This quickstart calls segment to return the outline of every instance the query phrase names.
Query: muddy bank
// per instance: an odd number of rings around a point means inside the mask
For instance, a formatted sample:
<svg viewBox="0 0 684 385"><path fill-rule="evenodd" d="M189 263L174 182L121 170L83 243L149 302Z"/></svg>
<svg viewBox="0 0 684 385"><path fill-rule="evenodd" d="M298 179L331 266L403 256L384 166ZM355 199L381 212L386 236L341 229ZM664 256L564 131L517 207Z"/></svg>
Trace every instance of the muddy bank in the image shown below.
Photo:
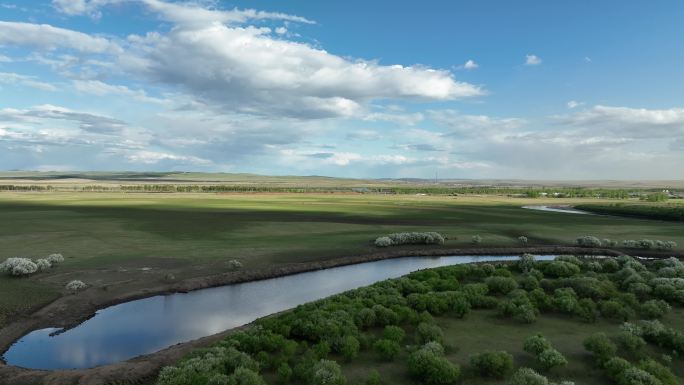
<svg viewBox="0 0 684 385"><path fill-rule="evenodd" d="M63 297L24 320L19 320L0 332L1 344L0 349L4 350L17 338L32 330L52 326L70 327L76 325L94 314L97 309L123 302L159 294L193 290L229 284L270 278L339 266L407 256L482 255L514 255L526 252L537 254L587 254L620 255L620 251L553 246L546 247L466 249L388 250L376 254L335 259L255 270L248 270L189 280L174 284L167 284L119 296L115 298L106 298L103 292L94 288L77 295ZM204 346L224 337L228 331L216 335L203 338L192 342L180 344L149 355L139 357L125 362L84 370L41 371L24 369L8 366L0 366L0 384L132 384L149 382L161 367L176 361L189 350L199 346Z"/></svg>

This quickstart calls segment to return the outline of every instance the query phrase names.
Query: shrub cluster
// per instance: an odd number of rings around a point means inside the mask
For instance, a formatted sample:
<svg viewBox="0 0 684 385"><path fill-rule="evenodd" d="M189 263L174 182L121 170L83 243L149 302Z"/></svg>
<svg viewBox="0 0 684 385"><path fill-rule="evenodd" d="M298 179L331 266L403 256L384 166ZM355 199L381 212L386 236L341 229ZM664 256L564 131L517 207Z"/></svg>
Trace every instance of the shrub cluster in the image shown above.
<svg viewBox="0 0 684 385"><path fill-rule="evenodd" d="M654 249L662 251L670 251L677 247L677 243L673 241L666 241L646 239L639 240L623 240L623 246L627 248L632 248L648 250L650 249Z"/></svg>
<svg viewBox="0 0 684 385"><path fill-rule="evenodd" d="M601 247L602 243L600 239L596 237L587 235L579 237L576 240L576 244L580 246L589 247Z"/></svg>
<svg viewBox="0 0 684 385"><path fill-rule="evenodd" d="M49 269L53 266L64 261L64 257L60 254L52 254L45 258L37 259L35 262L29 258L14 257L8 258L0 264L0 271L13 276L27 276L40 271L44 271Z"/></svg>
<svg viewBox="0 0 684 385"><path fill-rule="evenodd" d="M445 237L439 233L435 232L405 232L403 233L395 233L380 237L375 240L375 246L380 247L385 247L398 245L433 244L438 244L440 245L445 243Z"/></svg>
<svg viewBox="0 0 684 385"><path fill-rule="evenodd" d="M492 377L501 379L506 377L513 370L513 356L505 351L488 351L470 356L470 364L479 375L485 377Z"/></svg>
<svg viewBox="0 0 684 385"><path fill-rule="evenodd" d="M82 290L86 288L87 286L85 283L79 280L73 280L66 284L65 288L70 291L74 292Z"/></svg>
<svg viewBox="0 0 684 385"><path fill-rule="evenodd" d="M432 316L465 317L473 308L497 309L500 315L521 322L533 322L541 312L556 312L591 321L601 317L621 321L633 318L638 312L642 317L655 319L662 316L677 303L678 291L684 290L684 280L680 275L681 261L674 259L643 263L629 257L591 259L562 256L553 261L535 261L532 256L523 256L515 264L493 263L458 265L418 271L397 279L391 279L298 307L281 315L261 319L250 329L231 335L215 347L224 350L200 350L171 369L166 369L159 385L220 383L237 384L236 373L242 378L259 381L262 370L286 384L341 383L344 379L331 359L354 361L361 353L365 359L369 353L383 361L401 361L416 381L425 384L451 384L459 378L459 369L444 357L444 334ZM643 352L644 343L654 344L673 354L684 354L684 332L668 328L655 320L625 323L613 341L605 335L591 336L584 344L603 369L615 357L618 345L623 352ZM535 357L534 369L544 371L566 364L565 358L543 336L532 336L525 341L524 349ZM505 377L513 370L506 352L485 352L471 356L471 369L482 376ZM666 371L651 362L643 361L615 371L615 379L649 378L646 373L665 384ZM511 377L511 384L549 383L547 378L529 369L521 370ZM221 363L246 357L243 365L221 364L216 367L191 360L204 356ZM366 384L377 384L379 377L371 375ZM652 291L638 290L636 285L646 285Z"/></svg>
<svg viewBox="0 0 684 385"><path fill-rule="evenodd" d="M443 355L443 349L439 349L440 345L433 343L425 345L409 355L408 364L409 374L423 383L430 385L445 385L454 383L458 378L460 374L460 368L456 365L448 361ZM438 345L436 350L435 345Z"/></svg>
<svg viewBox="0 0 684 385"><path fill-rule="evenodd" d="M567 364L567 361L563 355L553 347L549 341L540 334L538 334L527 338L524 342L523 349L527 352L535 356L536 363L547 371L555 367L563 366Z"/></svg>

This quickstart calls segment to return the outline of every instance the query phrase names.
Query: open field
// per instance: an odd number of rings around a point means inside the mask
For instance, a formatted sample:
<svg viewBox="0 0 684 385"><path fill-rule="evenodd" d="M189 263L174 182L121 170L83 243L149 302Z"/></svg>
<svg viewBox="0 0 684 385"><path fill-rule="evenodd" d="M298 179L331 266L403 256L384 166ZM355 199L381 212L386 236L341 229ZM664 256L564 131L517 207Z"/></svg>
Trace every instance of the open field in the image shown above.
<svg viewBox="0 0 684 385"><path fill-rule="evenodd" d="M579 199L521 199L498 196L433 196L348 194L224 194L21 193L0 193L0 210L3 219L0 223L0 259L15 256L41 257L56 252L64 254L67 261L58 267L25 279L0 278L5 287L31 287L30 283L40 284L40 295L31 296L27 306L18 309L2 298L2 313L9 314L43 303L61 292L65 283L73 279L80 279L93 286L108 289L103 295L141 289L162 281L168 272L180 279L210 275L230 270L228 260L238 259L249 269L370 253L378 250L370 242L378 236L398 231L438 231L450 237L445 245L429 247L471 248L471 237L478 233L484 240L480 247L518 245L517 236L526 235L531 245L572 244L576 236L590 234L600 238L623 239L649 238L674 241L684 246L684 224L640 219L541 212L520 208L527 204L574 204L588 201ZM608 203L612 201L592 199L592 203Z"/></svg>

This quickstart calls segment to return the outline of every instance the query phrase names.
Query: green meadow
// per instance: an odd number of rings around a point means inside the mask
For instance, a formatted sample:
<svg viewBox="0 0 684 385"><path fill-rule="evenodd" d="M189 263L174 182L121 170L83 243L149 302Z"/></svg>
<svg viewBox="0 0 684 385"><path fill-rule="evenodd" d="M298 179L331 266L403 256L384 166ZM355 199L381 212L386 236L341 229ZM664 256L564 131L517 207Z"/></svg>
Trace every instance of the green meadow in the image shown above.
<svg viewBox="0 0 684 385"><path fill-rule="evenodd" d="M104 286L118 290L137 289L160 282L168 272L180 279L214 274L230 270L228 260L237 259L247 268L255 269L266 266L304 262L377 252L371 240L388 233L406 231L437 231L449 237L445 245L428 247L469 248L473 235L480 235L484 241L478 247L514 246L521 235L528 237L530 245L557 244L572 244L577 236L588 235L619 240L647 238L674 241L684 246L684 223L604 216L574 215L522 209L522 205L539 204L611 203L600 199L528 199L499 196L435 196L356 194L248 194L72 193L65 192L31 193L4 192L0 194L0 259L16 256L37 258L53 253L62 253L67 261L50 271L20 279L0 276L0 285L9 289L35 288L28 304L17 307L8 295L0 299L1 314L23 313L56 297L70 279L80 279L94 286Z"/></svg>

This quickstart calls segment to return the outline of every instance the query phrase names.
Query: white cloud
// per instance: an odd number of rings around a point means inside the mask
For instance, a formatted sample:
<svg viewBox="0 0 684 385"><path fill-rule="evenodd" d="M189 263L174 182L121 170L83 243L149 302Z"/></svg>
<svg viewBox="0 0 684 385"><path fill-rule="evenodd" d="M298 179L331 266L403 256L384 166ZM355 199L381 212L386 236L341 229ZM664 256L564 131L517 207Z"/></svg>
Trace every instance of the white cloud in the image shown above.
<svg viewBox="0 0 684 385"><path fill-rule="evenodd" d="M566 104L569 109L574 109L584 104L584 103L573 100L570 101L566 103L568 104Z"/></svg>
<svg viewBox="0 0 684 385"><path fill-rule="evenodd" d="M62 48L70 49L82 52L97 53L113 53L120 52L120 48L115 44L104 38L100 37L96 37L83 33L71 30L55 27L45 24L35 24L29 23L0 21L0 44L25 46L34 47L51 50L51 49Z"/></svg>
<svg viewBox="0 0 684 385"><path fill-rule="evenodd" d="M208 102L243 113L294 116L302 118L316 118L334 116L351 116L360 113L364 105L373 100L384 99L450 100L484 95L480 87L455 80L450 72L414 66L383 65L370 61L346 59L299 42L272 39L266 29L251 27L230 27L221 23L202 26L189 27L177 26L168 35L154 34L130 37L131 51L121 63L125 69L154 82L170 85L177 85Z"/></svg>
<svg viewBox="0 0 684 385"><path fill-rule="evenodd" d="M391 112L375 112L364 115L361 120L374 122L379 121L385 121L394 123L399 125L406 126L412 126L423 121L424 119L424 114L419 112L413 113Z"/></svg>
<svg viewBox="0 0 684 385"><path fill-rule="evenodd" d="M517 118L497 118L484 115L472 115L462 114L454 110L447 109L445 110L435 110L429 111L430 118L436 123L441 126L451 130L446 135L451 135L465 137L482 137L511 132L517 130L527 122L523 119Z"/></svg>
<svg viewBox="0 0 684 385"><path fill-rule="evenodd" d="M162 162L166 162L196 165L208 165L212 161L193 156L178 155L169 153L152 151L139 151L128 154L126 157L131 163L156 164Z"/></svg>
<svg viewBox="0 0 684 385"><path fill-rule="evenodd" d="M142 90L133 90L125 86L108 84L98 80L74 80L73 83L74 89L80 92L101 96L110 95L115 95L131 97L137 100L150 103L164 104L169 102L166 100L148 96L146 92Z"/></svg>
<svg viewBox="0 0 684 385"><path fill-rule="evenodd" d="M598 105L569 115L556 117L559 123L570 126L580 127L633 138L659 138L678 137L684 135L684 108L655 109L616 107Z"/></svg>
<svg viewBox="0 0 684 385"><path fill-rule="evenodd" d="M467 60L465 64L463 66L464 69L469 70L477 69L480 66L474 60L470 59L471 60Z"/></svg>
<svg viewBox="0 0 684 385"><path fill-rule="evenodd" d="M55 86L49 83L39 81L36 77L23 75L12 73L0 72L0 83L9 84L18 84L45 91L56 91L57 89Z"/></svg>
<svg viewBox="0 0 684 385"><path fill-rule="evenodd" d="M232 10L222 10L208 9L201 6L190 3L173 3L157 0L138 0L150 9L158 14L165 20L180 24L204 26L215 22L224 23L244 23L250 20L262 20L266 19L275 20L281 20L302 23L313 24L314 22L303 17L281 13L259 11L252 9L247 9L241 10L236 8Z"/></svg>
<svg viewBox="0 0 684 385"><path fill-rule="evenodd" d="M542 59L536 55L532 54L527 54L526 57L525 65L530 66L534 66L539 65L542 63Z"/></svg>

